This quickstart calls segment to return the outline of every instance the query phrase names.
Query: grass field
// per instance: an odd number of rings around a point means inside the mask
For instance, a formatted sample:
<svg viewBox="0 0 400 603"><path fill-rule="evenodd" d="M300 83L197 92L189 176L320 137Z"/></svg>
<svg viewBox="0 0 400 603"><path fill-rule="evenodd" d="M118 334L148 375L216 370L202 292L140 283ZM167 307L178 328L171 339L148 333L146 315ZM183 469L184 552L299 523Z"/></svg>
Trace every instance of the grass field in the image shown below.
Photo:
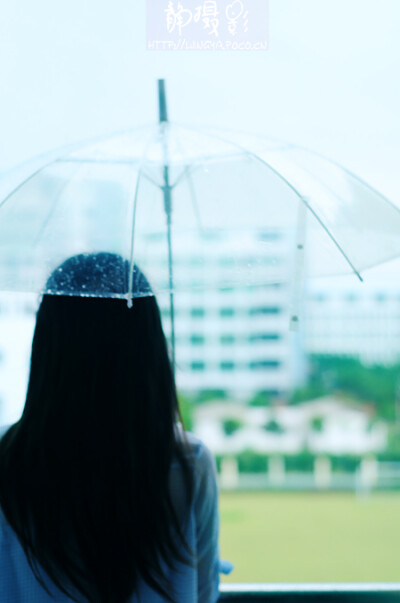
<svg viewBox="0 0 400 603"><path fill-rule="evenodd" d="M235 569L230 576L222 578L224 582L349 582L400 581L400 494L393 493L375 494L365 498L358 498L352 493L274 493L264 492L248 493L238 492L228 493L223 491L220 495L221 529L221 557L235 563Z"/></svg>

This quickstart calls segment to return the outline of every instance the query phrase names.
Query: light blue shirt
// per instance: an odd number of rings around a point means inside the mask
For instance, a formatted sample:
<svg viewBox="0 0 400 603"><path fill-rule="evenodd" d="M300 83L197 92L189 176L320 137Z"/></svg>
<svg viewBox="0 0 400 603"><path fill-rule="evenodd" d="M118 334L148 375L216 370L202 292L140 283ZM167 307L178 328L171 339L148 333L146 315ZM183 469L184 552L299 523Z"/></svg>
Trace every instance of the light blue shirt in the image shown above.
<svg viewBox="0 0 400 603"><path fill-rule="evenodd" d="M167 570L166 573L174 587L177 603L213 603L219 599L219 572L228 573L232 566L227 562L220 562L218 544L219 525L218 506L218 497L215 462L211 453L205 445L192 434L187 434L194 458L194 495L185 532L188 545L197 556L197 567L191 567L184 564L178 564L177 571ZM71 599L65 595L43 574L44 581L54 596L50 597L36 579L28 563L23 550L14 532L7 522L0 508L0 603L70 603ZM185 502L183 476L179 463L174 461L171 468L171 490L178 517L183 516ZM137 595L132 596L129 603L163 603L166 601L144 582L140 581ZM9 426L0 428L0 438L5 432Z"/></svg>

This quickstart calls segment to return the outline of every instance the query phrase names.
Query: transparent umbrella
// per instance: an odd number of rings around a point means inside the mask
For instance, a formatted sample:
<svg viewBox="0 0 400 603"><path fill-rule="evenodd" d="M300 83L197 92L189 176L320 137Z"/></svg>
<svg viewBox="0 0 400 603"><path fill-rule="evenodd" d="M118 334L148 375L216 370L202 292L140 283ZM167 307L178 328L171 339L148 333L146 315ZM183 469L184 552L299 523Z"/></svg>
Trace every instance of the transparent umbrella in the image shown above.
<svg viewBox="0 0 400 603"><path fill-rule="evenodd" d="M290 280L294 285L294 298L299 292L303 277L352 273L361 279L362 270L400 256L400 211L384 197L345 169L317 155L294 145L274 140L230 132L178 125L168 121L163 82L159 81L160 120L155 125L127 131L60 152L18 170L2 184L0 213L0 290L52 293L43 286L49 274L67 258L79 253L108 252L117 253L142 269L150 281L154 294L169 292L171 296L171 318L173 323L172 295L177 291L264 285ZM123 291L109 291L109 297L125 298L131 306L133 298L149 294L139 289L131 277ZM76 290L75 295L99 295L98 290ZM291 322L298 320L294 310Z"/></svg>

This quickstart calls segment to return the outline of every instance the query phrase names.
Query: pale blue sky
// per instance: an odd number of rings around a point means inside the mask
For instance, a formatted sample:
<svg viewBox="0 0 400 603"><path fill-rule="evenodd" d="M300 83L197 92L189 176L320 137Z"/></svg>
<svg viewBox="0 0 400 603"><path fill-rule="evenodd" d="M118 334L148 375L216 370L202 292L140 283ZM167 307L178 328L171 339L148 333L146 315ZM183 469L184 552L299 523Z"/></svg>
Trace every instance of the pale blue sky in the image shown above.
<svg viewBox="0 0 400 603"><path fill-rule="evenodd" d="M400 2L396 0L279 0L270 0L270 48L263 52L154 52L146 50L145 5L144 0L34 0L5 0L0 7L0 172L32 156L72 142L153 121L157 118L156 78L166 77L171 119L187 123L207 124L253 131L292 141L320 152L345 165L400 205L400 179L397 172L400 150ZM258 0L246 0L253 11Z"/></svg>

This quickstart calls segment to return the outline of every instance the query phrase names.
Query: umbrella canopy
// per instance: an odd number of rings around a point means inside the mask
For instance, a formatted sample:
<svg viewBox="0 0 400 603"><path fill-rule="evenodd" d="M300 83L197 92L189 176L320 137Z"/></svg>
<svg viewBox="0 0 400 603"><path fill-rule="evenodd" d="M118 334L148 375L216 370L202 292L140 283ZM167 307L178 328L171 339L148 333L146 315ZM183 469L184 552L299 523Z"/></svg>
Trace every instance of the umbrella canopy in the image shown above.
<svg viewBox="0 0 400 603"><path fill-rule="evenodd" d="M154 293L241 286L258 286L300 278L303 273L314 276L354 272L359 278L362 270L400 256L400 211L381 195L342 167L297 146L274 140L230 132L178 125L167 121L165 97L160 94L160 122L151 126L131 130L60 152L15 172L0 191L0 290L51 292L45 285L48 275L68 257L81 253L106 252L117 253L142 269L148 278ZM130 279L124 292L110 291L109 296L131 299L149 293L142 290ZM77 295L98 295L96 291L76 291Z"/></svg>

